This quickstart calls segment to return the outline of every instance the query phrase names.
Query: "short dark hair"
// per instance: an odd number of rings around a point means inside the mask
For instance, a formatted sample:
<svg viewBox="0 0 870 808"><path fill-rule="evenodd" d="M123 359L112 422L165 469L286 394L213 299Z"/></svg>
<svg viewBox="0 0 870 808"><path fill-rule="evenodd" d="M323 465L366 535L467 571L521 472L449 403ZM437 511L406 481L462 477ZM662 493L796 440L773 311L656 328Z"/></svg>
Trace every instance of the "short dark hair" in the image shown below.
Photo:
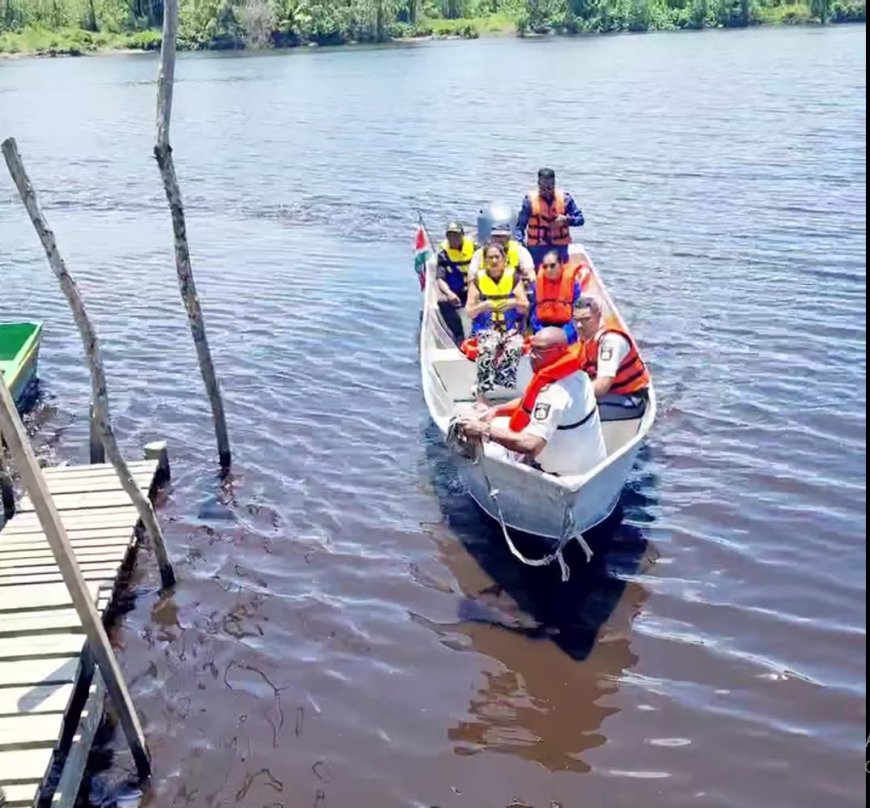
<svg viewBox="0 0 870 808"><path fill-rule="evenodd" d="M555 181L555 171L550 168L540 168L538 171L538 180L550 180Z"/></svg>
<svg viewBox="0 0 870 808"><path fill-rule="evenodd" d="M543 262L552 257L554 257L559 265L561 265L565 263L562 255L558 249L552 249L543 255L541 262L543 265Z"/></svg>

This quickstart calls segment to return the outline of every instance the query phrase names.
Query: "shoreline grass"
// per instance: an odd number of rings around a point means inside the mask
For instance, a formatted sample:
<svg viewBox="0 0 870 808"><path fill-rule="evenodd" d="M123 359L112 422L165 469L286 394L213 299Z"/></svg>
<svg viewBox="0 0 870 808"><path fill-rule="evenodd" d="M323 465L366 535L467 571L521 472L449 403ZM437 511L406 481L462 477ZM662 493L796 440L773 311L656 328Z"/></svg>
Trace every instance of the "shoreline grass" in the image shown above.
<svg viewBox="0 0 870 808"><path fill-rule="evenodd" d="M72 27L53 30L35 26L15 31L0 31L0 57L31 56L79 56L112 53L146 52L159 50L162 37L160 29L149 29L122 33L94 32ZM453 19L423 19L413 25L398 23L390 30L390 41L410 41L428 39L475 39L481 37L538 35L525 27L520 16L503 13L481 17ZM798 2L761 9L754 27L793 25L818 25L818 21L813 18L808 3ZM309 42L296 42L286 45L267 45L264 50L282 49L314 44ZM178 50L192 49L217 50L206 46L191 45L181 39ZM683 30L680 25L650 27L646 30ZM564 32L551 30L537 33L559 35ZM350 45L358 43L350 41L343 43L329 43ZM588 31L585 35L597 35L596 31Z"/></svg>
<svg viewBox="0 0 870 808"><path fill-rule="evenodd" d="M162 38L161 32L157 30L150 30L122 33L92 32L77 28L64 28L53 30L40 27L28 27L18 31L10 31L0 32L0 56L78 56L115 51L154 51L159 50Z"/></svg>

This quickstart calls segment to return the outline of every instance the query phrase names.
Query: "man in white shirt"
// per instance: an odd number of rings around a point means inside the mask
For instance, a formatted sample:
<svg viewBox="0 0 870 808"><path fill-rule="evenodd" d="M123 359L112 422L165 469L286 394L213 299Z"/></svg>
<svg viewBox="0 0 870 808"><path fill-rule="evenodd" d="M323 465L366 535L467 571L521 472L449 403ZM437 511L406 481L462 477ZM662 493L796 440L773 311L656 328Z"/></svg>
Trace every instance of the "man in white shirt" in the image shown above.
<svg viewBox="0 0 870 808"><path fill-rule="evenodd" d="M548 473L564 476L585 474L606 458L607 454L592 383L585 372L575 371L542 387L529 408L527 423L519 432L509 427L510 418L502 417L514 414L525 398L500 407L493 408L484 414L464 418L461 424L467 437L477 437L498 444L497 451L517 452L523 459ZM548 326L533 337L530 354L536 378L566 356L568 344L564 329ZM529 387L535 387L534 377Z"/></svg>

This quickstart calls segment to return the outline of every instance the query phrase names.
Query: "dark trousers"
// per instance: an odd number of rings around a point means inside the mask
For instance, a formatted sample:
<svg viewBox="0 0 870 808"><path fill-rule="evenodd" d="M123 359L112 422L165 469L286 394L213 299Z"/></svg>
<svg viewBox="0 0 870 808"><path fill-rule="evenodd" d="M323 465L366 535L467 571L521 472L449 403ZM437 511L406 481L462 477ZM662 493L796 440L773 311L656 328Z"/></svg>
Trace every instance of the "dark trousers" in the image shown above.
<svg viewBox="0 0 870 808"><path fill-rule="evenodd" d="M614 394L607 394L601 397L598 402L599 413L602 421L610 421L631 420L643 417L649 400L648 390L644 389L628 395Z"/></svg>
<svg viewBox="0 0 870 808"><path fill-rule="evenodd" d="M457 308L447 301L440 301L438 304L440 313L445 324L451 333L458 346L465 338L463 324Z"/></svg>

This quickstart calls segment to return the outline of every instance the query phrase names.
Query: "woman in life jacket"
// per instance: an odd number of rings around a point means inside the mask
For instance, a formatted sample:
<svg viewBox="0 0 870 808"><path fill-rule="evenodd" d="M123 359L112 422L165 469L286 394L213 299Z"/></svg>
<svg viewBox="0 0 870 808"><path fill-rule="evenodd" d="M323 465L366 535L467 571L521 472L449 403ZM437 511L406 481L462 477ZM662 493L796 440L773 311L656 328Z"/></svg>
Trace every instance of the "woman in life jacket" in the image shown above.
<svg viewBox="0 0 870 808"><path fill-rule="evenodd" d="M517 267L506 267L506 254L503 245L490 241L484 248L483 257L485 265L469 283L466 311L472 319L472 336L476 339L477 349L476 367L477 377L476 395L482 398L497 386L516 388L518 364L523 350L524 339L522 334L525 314L528 310L528 300Z"/></svg>
<svg viewBox="0 0 870 808"><path fill-rule="evenodd" d="M537 333L548 325L563 328L570 345L577 342L578 336L572 318L574 306L581 298L581 288L576 268L561 259L558 251L552 250L545 254L530 296L530 322L532 333Z"/></svg>

